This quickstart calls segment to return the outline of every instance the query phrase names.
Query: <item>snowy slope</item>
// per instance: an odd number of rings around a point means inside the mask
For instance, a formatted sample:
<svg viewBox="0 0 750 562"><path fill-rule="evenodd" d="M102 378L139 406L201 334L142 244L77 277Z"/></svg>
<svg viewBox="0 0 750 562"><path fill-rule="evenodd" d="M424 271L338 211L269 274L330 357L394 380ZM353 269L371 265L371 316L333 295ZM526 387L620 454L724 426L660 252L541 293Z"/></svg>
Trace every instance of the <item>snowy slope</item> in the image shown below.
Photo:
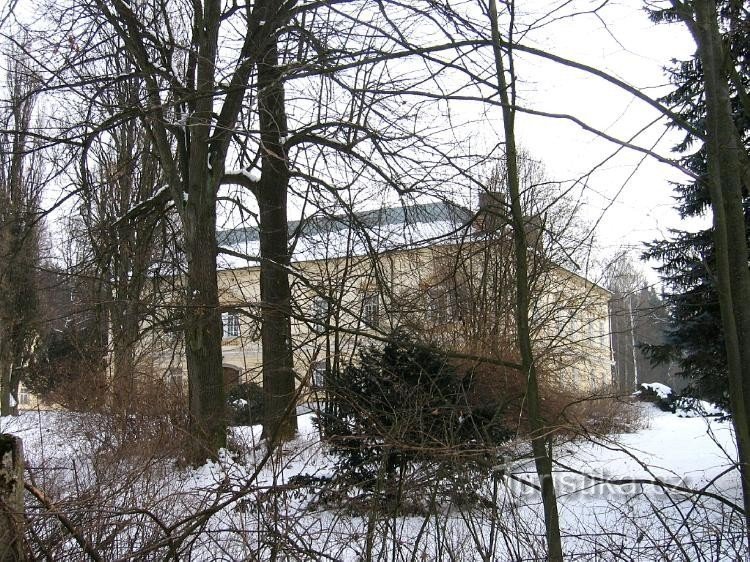
<svg viewBox="0 0 750 562"><path fill-rule="evenodd" d="M483 500L466 506L445 492L436 493L433 514L412 513L398 516L338 509L320 502L320 489L289 487L291 477L301 474L322 478L333 475L333 460L320 441L310 413L300 414L300 436L284 447L283 456L268 455L260 439L260 427L233 428L231 439L235 452L196 469L178 468L174 463L154 462L147 468L132 461L111 466L100 464L110 445L103 423L94 416L27 412L16 418L1 418L0 427L22 436L34 481L48 488L60 507L88 505L88 510L118 520L118 532L129 540L125 553L116 543L101 543L106 559L122 557L164 539L163 528L135 515L132 507L147 511L174 530L189 532L190 542L178 545L181 558L192 560L237 560L269 557L270 536L282 541L284 549L296 552L292 559L359 560L369 552L373 559L443 559L472 560L487 556L496 560L543 559L544 529L539 495L533 487L521 485L519 479L536 483L532 461L518 461L494 483L489 478L473 482ZM554 449L559 465L555 474L566 554L573 560L736 560L744 551L741 518L728 507L741 501L738 474L732 467L734 444L730 422L700 418L682 418L645 404L646 426L635 433L562 442ZM64 541L58 549L74 560L81 552L74 541ZM724 501L709 497L690 498L683 488L719 495ZM199 527L191 526L196 513L208 514ZM640 480L667 482L671 489L644 483ZM427 492L431 483L421 484Z"/></svg>

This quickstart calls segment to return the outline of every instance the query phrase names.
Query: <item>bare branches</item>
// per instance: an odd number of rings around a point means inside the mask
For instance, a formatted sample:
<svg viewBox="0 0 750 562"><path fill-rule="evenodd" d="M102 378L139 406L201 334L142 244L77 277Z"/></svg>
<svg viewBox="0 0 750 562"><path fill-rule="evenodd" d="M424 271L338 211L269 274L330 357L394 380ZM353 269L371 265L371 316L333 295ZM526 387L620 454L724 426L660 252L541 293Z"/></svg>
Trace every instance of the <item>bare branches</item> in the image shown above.
<svg viewBox="0 0 750 562"><path fill-rule="evenodd" d="M31 493L49 513L60 521L60 522L89 557L92 561L101 562L105 559L96 551L92 545L79 529L74 525L68 517L57 509L51 499L41 490L31 483L25 481L24 488Z"/></svg>

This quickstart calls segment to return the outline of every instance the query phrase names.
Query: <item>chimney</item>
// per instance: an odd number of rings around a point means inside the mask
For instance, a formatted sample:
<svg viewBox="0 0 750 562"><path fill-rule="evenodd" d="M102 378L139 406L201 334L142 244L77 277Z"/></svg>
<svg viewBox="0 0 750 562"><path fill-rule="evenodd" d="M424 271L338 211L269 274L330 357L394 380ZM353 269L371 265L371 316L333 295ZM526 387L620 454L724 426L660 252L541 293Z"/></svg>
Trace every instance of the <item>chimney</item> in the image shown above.
<svg viewBox="0 0 750 562"><path fill-rule="evenodd" d="M485 231L494 231L498 230L508 223L508 218L507 207L504 194L500 192L490 191L484 191L479 193L478 225L480 230Z"/></svg>

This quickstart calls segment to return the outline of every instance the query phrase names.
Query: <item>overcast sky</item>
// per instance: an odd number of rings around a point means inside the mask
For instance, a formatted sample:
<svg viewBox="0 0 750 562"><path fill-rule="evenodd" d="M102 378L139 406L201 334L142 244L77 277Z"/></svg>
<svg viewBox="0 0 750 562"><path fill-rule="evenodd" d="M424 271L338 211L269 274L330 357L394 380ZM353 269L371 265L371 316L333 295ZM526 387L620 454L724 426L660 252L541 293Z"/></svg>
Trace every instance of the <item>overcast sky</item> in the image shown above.
<svg viewBox="0 0 750 562"><path fill-rule="evenodd" d="M663 68L672 59L688 59L694 50L692 39L682 25L652 24L639 1L608 2L596 15L582 15L558 21L532 34L526 41L559 55L603 69L656 98L669 90ZM668 228L679 225L669 181L683 178L678 171L630 151L624 151L594 174L589 181L589 217L595 220L610 203L596 234L606 252L626 245L639 251L642 242L665 236ZM524 57L518 67L527 99L537 109L574 114L611 135L627 139L659 115L654 110L599 79L536 58ZM558 179L582 176L617 148L569 123L526 116L519 118L518 128L521 141L535 156L544 161L550 175ZM663 121L638 138L637 143L650 148L666 132ZM668 156L679 135L669 132L654 148L660 154ZM577 2L578 7L599 5L599 2ZM537 2L543 10L548 8L549 2Z"/></svg>
<svg viewBox="0 0 750 562"><path fill-rule="evenodd" d="M524 43L603 69L657 98L669 90L663 68L672 59L687 59L695 49L692 40L682 25L656 25L650 22L639 0L610 1L600 0L558 0L553 4L566 7L556 14L560 16L606 4L595 14L562 17L534 31L523 39ZM681 179L678 172L641 155L625 150L607 162L588 178L586 192L587 218L593 222L601 218L595 237L606 255L622 247L630 247L639 253L643 242L666 236L668 228L679 225L669 181ZM627 139L658 116L654 110L599 79L528 55L518 54L516 70L520 81L521 103L532 108L552 112L569 113L618 138ZM570 123L520 115L517 127L520 143L532 156L545 164L551 180L568 180L584 176L615 151L617 147L590 134ZM679 135L672 133L664 136L665 129L664 120L639 137L635 143L648 147L668 156ZM553 3L548 0L522 0L518 9L546 13ZM22 3L24 11L30 9L28 4Z"/></svg>

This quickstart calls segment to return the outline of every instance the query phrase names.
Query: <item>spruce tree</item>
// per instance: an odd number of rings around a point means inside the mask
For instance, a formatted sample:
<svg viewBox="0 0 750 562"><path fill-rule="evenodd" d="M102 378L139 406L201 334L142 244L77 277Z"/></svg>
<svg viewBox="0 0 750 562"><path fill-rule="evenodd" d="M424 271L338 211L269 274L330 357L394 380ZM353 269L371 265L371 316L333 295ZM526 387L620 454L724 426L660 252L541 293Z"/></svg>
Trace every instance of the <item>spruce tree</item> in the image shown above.
<svg viewBox="0 0 750 562"><path fill-rule="evenodd" d="M687 392L728 407L726 355L718 294L716 290L712 228L696 231L673 229L669 239L655 241L648 245L643 257L663 262L657 269L665 286L664 296L669 312L669 325L665 344L643 346L651 360L657 363L676 361L680 369L679 373L690 380ZM742 31L733 27L732 2L720 2L719 11L723 22L724 38L730 52L734 75L731 91L734 120L746 148L750 148L750 117L743 109L742 96L746 96L750 82L750 44ZM708 172L705 146L688 132L674 150L683 154L682 163L700 179L675 186L681 218L701 217L710 209L711 202L706 182L702 181ZM662 101L679 109L681 116L701 130L706 116L702 69L697 57L677 63L670 73L675 89ZM650 12L654 21L677 21L673 9ZM744 196L745 224L750 226L750 199L746 190Z"/></svg>

